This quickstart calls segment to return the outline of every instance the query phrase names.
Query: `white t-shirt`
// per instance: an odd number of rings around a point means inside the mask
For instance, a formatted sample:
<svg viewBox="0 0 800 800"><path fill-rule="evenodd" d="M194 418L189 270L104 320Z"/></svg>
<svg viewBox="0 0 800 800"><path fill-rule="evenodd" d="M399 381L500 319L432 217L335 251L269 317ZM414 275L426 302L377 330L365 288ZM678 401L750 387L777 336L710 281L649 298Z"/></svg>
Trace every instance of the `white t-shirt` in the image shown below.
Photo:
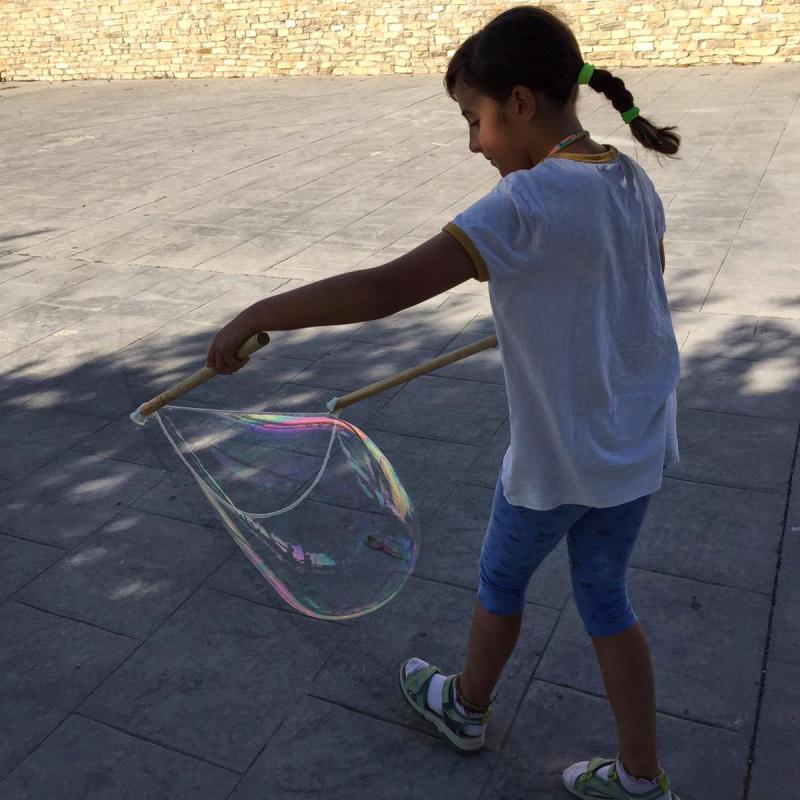
<svg viewBox="0 0 800 800"><path fill-rule="evenodd" d="M675 390L680 378L679 356L661 269L659 242L666 230L663 205L649 177L636 162L610 146L603 155L560 154L545 159L533 168L510 173L489 193L443 228L460 242L474 262L478 280L487 280L508 393L511 436L501 475L508 503L546 511L566 503L611 508L660 489L664 466L678 462Z"/></svg>

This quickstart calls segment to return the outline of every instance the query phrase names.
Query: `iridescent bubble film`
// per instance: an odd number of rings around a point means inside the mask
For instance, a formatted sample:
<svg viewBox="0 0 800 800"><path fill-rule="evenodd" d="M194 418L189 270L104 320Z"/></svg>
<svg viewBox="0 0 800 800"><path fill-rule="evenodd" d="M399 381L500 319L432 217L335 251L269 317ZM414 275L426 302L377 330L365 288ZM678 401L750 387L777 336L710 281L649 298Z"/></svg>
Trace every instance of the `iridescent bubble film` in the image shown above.
<svg viewBox="0 0 800 800"><path fill-rule="evenodd" d="M419 528L414 506L387 458L360 429L334 416L222 411L169 406L155 414L161 427L248 558L288 604L308 616L324 619L347 619L370 613L391 600L402 588L415 565L419 548Z"/></svg>

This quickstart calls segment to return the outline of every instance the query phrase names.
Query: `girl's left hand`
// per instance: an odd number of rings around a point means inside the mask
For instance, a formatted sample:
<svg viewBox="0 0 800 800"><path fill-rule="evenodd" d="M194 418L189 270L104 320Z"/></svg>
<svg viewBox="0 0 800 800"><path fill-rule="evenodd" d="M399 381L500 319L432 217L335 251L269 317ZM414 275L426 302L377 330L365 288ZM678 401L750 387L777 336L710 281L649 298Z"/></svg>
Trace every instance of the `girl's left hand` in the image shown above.
<svg viewBox="0 0 800 800"><path fill-rule="evenodd" d="M233 374L247 363L248 359L241 359L236 356L243 343L252 335L240 318L236 317L219 331L212 342L207 355L207 366L213 369L220 374Z"/></svg>

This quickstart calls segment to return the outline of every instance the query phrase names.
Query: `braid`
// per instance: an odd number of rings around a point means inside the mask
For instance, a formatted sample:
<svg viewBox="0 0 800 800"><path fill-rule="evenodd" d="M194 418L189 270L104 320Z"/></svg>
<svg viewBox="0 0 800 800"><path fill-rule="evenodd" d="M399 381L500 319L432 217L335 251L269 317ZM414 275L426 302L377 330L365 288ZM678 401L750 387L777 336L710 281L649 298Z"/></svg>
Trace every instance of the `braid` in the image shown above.
<svg viewBox="0 0 800 800"><path fill-rule="evenodd" d="M677 153L680 145L680 135L673 133L675 126L658 128L640 114L629 123L632 135L646 148L655 150L660 153L672 156ZM626 87L622 79L612 75L609 71L595 68L588 82L590 87L610 100L615 110L622 114L634 107L633 95Z"/></svg>
<svg viewBox="0 0 800 800"><path fill-rule="evenodd" d="M596 68L589 82L589 86L596 91L603 94L611 101L613 106L619 113L623 113L634 106L633 95L626 87L622 79L612 75L609 71Z"/></svg>

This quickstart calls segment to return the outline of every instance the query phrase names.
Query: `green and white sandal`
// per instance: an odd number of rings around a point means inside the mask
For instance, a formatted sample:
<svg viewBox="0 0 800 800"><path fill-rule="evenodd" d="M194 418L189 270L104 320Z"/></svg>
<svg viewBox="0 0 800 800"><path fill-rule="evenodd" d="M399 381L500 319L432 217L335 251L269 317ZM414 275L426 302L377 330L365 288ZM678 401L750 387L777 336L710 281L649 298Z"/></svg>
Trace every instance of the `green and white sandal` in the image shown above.
<svg viewBox="0 0 800 800"><path fill-rule="evenodd" d="M412 659L408 659L400 667L400 685L404 696L414 710L436 727L439 732L450 744L463 753L475 753L485 745L485 730L479 735L468 735L463 732L466 726L486 725L492 713L491 709L487 710L481 718L465 717L456 709L455 686L455 674L445 678L442 690L442 713L438 714L429 707L426 700L429 682L434 675L441 674L439 669L432 665L428 665L413 672L410 676L406 676L406 667Z"/></svg>
<svg viewBox="0 0 800 800"><path fill-rule="evenodd" d="M562 775L565 788L574 795L585 800L662 800L665 795L672 800L680 800L670 789L670 784L666 774L662 772L656 787L645 793L633 794L626 791L619 780L616 768L616 758L595 757L589 761L578 762L565 769ZM598 770L611 765L606 778L599 777Z"/></svg>

